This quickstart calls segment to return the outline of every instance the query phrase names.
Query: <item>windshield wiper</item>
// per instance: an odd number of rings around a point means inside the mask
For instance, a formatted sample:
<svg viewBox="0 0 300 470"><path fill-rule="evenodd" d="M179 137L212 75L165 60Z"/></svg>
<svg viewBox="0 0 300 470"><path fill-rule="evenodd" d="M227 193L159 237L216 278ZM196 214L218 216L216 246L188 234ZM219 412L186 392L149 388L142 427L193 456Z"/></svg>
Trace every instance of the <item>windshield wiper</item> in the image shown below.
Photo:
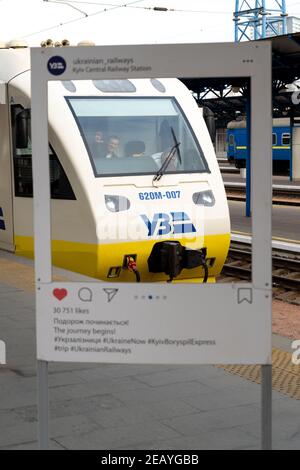
<svg viewBox="0 0 300 470"><path fill-rule="evenodd" d="M180 150L179 148L180 144L177 140L173 127L171 127L171 130L175 146L177 147L177 151L178 159L181 165L182 162Z"/></svg>
<svg viewBox="0 0 300 470"><path fill-rule="evenodd" d="M153 182L158 181L160 180L165 173L168 167L176 152L177 152L178 159L181 165L182 161L181 156L179 148L180 144L181 143L177 141L175 133L172 127L171 126L171 130L174 141L175 142L169 153L165 159L163 163L157 172L153 179Z"/></svg>

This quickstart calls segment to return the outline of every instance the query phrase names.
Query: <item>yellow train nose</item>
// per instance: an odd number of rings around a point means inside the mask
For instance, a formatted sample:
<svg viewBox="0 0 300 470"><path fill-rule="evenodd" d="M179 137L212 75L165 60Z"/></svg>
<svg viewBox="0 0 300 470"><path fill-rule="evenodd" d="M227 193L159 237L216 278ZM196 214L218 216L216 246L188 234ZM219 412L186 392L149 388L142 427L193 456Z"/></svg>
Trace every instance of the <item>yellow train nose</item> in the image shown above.
<svg viewBox="0 0 300 470"><path fill-rule="evenodd" d="M142 282L166 282L170 277L163 273L149 273L148 259L153 247L157 240L138 241L122 243L89 244L58 240L52 240L52 261L54 265L72 271L96 278L111 282L115 281L122 282L135 282L134 276L128 269L124 269L124 255L135 255L137 266L140 273ZM181 244L189 248L198 249L204 247L206 248L206 257L209 261L209 278L212 282L220 272L226 259L230 243L230 234L218 234L214 235L206 235L203 237L197 237L191 242L188 238L180 240ZM15 236L16 255L34 258L33 237ZM204 277L203 267L200 266L192 269L183 269L180 274L176 279L177 282L181 281L186 282L196 282Z"/></svg>

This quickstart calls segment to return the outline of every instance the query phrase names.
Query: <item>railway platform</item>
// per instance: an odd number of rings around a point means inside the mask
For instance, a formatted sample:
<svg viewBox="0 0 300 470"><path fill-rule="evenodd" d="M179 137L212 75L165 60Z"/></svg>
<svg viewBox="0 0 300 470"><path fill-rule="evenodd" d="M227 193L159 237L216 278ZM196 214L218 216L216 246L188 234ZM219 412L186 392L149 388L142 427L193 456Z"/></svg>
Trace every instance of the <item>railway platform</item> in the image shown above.
<svg viewBox="0 0 300 470"><path fill-rule="evenodd" d="M298 206L278 205L273 205L272 216L273 225L272 230L273 239L275 238L287 243L300 243L300 209ZM251 217L245 217L245 202L239 201L228 201L231 221L231 230L234 232L238 232L245 235L251 235L252 231L252 226Z"/></svg>
<svg viewBox="0 0 300 470"><path fill-rule="evenodd" d="M187 449L258 449L260 445L260 400L259 367L170 366L64 364L51 364L49 368L51 433L51 449ZM7 366L0 366L0 449L37 449L36 371L33 266L31 261L0 252L0 336L7 344ZM274 357L273 374L273 447L277 449L300 449L300 426L298 416L300 409L300 366L291 365L291 338L300 336L300 327L294 323L289 332L283 332L291 337L273 334ZM56 280L78 280L84 277L55 268L54 273ZM273 310L279 315L282 302L276 302Z"/></svg>
<svg viewBox="0 0 300 470"><path fill-rule="evenodd" d="M233 182L242 184L246 184L246 178L242 177L239 170L237 172L235 171L231 173L230 170L232 170L236 168L231 165L227 165L224 169L222 173L222 176L224 183L228 183ZM300 192L300 181L290 181L290 178L287 176L273 175L273 186L286 187L288 191L288 189L297 188Z"/></svg>

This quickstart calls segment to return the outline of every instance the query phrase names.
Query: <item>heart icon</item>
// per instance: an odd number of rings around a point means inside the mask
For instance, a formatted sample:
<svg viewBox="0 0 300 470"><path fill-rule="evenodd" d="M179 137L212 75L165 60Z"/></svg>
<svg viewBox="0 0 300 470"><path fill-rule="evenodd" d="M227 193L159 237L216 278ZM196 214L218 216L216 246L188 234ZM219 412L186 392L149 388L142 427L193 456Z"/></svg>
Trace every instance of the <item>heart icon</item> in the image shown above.
<svg viewBox="0 0 300 470"><path fill-rule="evenodd" d="M57 288L53 290L53 295L60 301L66 297L68 293L66 289L64 288L58 289L60 288Z"/></svg>

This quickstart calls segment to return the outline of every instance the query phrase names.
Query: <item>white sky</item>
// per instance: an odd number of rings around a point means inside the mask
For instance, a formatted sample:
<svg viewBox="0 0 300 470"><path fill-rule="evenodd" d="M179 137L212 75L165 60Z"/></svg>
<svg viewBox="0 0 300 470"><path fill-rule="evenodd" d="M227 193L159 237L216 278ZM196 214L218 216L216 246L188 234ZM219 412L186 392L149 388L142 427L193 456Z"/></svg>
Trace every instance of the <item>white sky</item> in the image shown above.
<svg viewBox="0 0 300 470"><path fill-rule="evenodd" d="M30 45L38 46L41 40L51 38L55 40L69 39L73 45L84 39L91 39L97 44L131 44L181 42L208 42L233 41L234 35L234 28L232 17L235 5L235 0L168 0L142 0L129 6L132 0L70 0L69 6L60 0L55 3L46 2L42 0L0 0L0 41L8 41L14 38L25 38ZM290 16L300 16L300 1L287 0L287 9ZM188 11L160 12L142 8L155 6ZM112 5L129 5L126 7L116 8L100 5L106 3ZM79 12L75 8L87 13L90 17L84 18L84 14ZM270 4L275 4L275 0L268 0Z"/></svg>

